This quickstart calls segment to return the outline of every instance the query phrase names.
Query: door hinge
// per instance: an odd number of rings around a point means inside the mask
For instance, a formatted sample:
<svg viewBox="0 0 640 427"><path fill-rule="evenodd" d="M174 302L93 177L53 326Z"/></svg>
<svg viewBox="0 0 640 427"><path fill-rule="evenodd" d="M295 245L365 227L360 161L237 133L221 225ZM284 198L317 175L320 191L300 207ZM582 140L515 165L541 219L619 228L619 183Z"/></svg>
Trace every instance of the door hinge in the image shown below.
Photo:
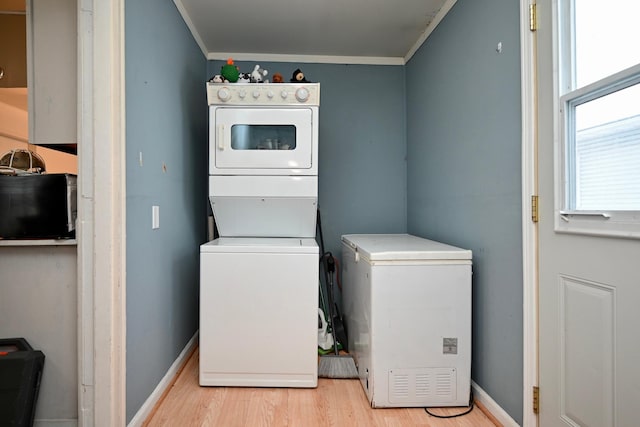
<svg viewBox="0 0 640 427"><path fill-rule="evenodd" d="M537 29L537 12L536 3L534 3L529 5L529 19L530 31L535 32Z"/></svg>
<svg viewBox="0 0 640 427"><path fill-rule="evenodd" d="M531 195L531 216L532 222L537 223L538 223L539 218L538 207L538 197L537 195L533 195L532 197Z"/></svg>
<svg viewBox="0 0 640 427"><path fill-rule="evenodd" d="M533 386L533 410L534 414L538 414L539 412L539 387L537 386Z"/></svg>

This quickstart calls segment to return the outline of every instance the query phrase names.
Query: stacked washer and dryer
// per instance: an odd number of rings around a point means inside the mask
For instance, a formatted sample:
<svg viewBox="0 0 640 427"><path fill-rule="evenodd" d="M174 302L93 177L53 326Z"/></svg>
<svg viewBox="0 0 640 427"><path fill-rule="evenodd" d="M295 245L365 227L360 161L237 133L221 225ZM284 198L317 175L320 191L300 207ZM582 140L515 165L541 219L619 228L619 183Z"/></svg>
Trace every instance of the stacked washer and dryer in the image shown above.
<svg viewBox="0 0 640 427"><path fill-rule="evenodd" d="M206 84L209 109L209 198L219 237L200 247L200 386L217 386L317 387L317 326L319 249L315 241L318 180L318 122L320 87L318 83L245 84Z"/></svg>

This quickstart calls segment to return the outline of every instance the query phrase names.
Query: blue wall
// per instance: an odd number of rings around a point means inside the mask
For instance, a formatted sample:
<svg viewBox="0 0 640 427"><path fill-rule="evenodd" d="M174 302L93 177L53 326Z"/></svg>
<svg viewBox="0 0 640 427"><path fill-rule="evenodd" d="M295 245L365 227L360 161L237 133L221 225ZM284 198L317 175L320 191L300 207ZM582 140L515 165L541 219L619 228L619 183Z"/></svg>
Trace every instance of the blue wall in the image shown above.
<svg viewBox="0 0 640 427"><path fill-rule="evenodd" d="M206 61L172 1L140 0L126 3L126 150L127 302L126 411L128 422L141 407L198 328L199 245L206 240L206 194L207 116L205 87L206 75ZM160 229L151 230L151 205L160 206ZM143 155L143 165L139 164L139 152Z"/></svg>
<svg viewBox="0 0 640 427"><path fill-rule="evenodd" d="M340 253L340 235L350 233L389 233L406 232L406 163L404 69L400 66L374 66L323 64L300 64L260 62L261 66L269 71L268 79L277 71L288 81L296 68L301 68L307 79L321 84L319 135L319 202L326 250L332 251L337 257ZM219 74L223 61L210 61L208 67L208 77ZM250 72L257 63L236 61L242 72Z"/></svg>
<svg viewBox="0 0 640 427"><path fill-rule="evenodd" d="M522 287L520 153L519 3L508 0L460 0L406 67L326 64L260 63L269 73L280 72L287 80L295 68L301 67L308 79L321 83L319 166L319 205L322 213L326 249L340 254L340 234L408 232L474 250L473 379L517 421L522 421ZM207 132L205 81L220 70L222 61L206 61L171 1L145 0L126 3L127 177L127 417L129 421L143 404L197 328L198 270L198 245L205 240ZM160 205L160 230L151 230L151 205ZM256 62L236 62L243 72L250 72ZM503 43L503 53L495 52L498 41ZM143 167L138 164L139 152L143 152Z"/></svg>
<svg viewBox="0 0 640 427"><path fill-rule="evenodd" d="M459 0L406 67L407 92L408 228L410 233L473 249L473 346L472 379L518 422L522 422L522 254L521 207L521 143L519 3L509 0ZM502 54L495 51L500 41L503 47Z"/></svg>

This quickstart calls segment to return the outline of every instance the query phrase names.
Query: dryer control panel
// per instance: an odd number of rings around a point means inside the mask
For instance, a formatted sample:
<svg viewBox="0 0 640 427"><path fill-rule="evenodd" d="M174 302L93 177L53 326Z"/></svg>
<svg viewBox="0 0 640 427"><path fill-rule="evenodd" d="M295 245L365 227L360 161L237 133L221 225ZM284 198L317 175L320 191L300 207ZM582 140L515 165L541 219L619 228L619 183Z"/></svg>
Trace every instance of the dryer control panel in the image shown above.
<svg viewBox="0 0 640 427"><path fill-rule="evenodd" d="M263 106L318 106L320 101L320 83L217 83L207 82L207 97L209 105Z"/></svg>

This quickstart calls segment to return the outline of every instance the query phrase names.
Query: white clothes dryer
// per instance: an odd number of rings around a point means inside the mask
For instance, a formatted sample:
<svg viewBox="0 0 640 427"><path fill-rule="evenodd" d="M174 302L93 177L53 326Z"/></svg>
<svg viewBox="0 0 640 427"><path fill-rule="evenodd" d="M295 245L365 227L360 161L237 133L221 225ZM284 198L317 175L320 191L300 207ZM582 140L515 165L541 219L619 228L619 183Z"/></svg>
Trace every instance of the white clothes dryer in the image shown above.
<svg viewBox="0 0 640 427"><path fill-rule="evenodd" d="M221 84L207 83L207 95L209 106L209 198L220 237L315 237L315 226L318 184L318 127L320 83L242 84Z"/></svg>

